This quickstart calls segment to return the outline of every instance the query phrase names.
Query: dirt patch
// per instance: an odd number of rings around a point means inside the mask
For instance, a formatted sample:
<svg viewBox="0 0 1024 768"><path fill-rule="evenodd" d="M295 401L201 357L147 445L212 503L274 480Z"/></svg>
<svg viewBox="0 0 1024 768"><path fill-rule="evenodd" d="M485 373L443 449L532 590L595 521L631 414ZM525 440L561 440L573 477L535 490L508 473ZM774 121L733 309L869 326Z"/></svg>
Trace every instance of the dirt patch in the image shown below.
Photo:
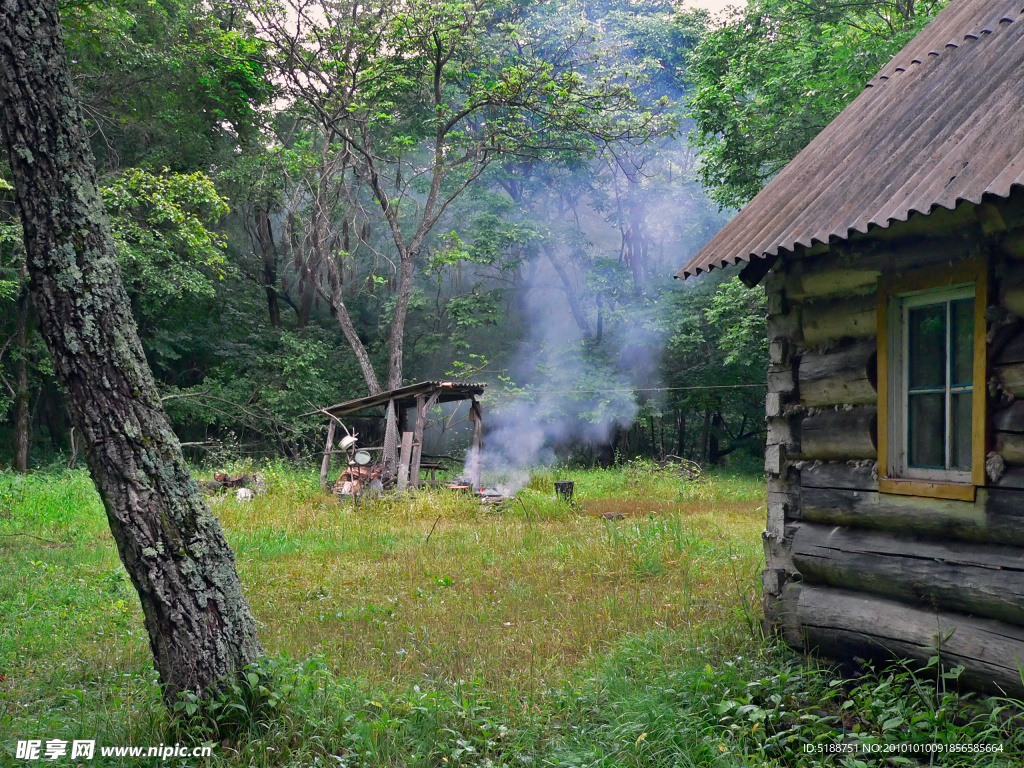
<svg viewBox="0 0 1024 768"><path fill-rule="evenodd" d="M637 500L626 498L612 498L610 499L593 499L582 502L577 506L584 515L608 519L633 518L668 515L682 515L686 516L719 513L737 513L746 512L756 505L749 502L717 502L689 501L685 502L671 501Z"/></svg>

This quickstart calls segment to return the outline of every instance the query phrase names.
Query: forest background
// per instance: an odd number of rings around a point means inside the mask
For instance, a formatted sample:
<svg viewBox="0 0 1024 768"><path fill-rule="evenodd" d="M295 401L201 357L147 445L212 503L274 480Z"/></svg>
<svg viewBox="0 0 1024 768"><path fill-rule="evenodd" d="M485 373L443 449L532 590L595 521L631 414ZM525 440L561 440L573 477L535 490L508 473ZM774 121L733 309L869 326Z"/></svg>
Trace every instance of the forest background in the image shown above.
<svg viewBox="0 0 1024 768"><path fill-rule="evenodd" d="M490 384L485 402L491 439L528 464L557 455L603 464L621 456L673 454L711 464L761 454L765 344L763 296L724 272L679 284L671 277L723 223L845 106L877 69L942 6L923 0L805 3L798 0L759 0L717 16L662 0L459 2L304 3L82 1L62 5L70 60L82 100L135 320L176 432L193 459L217 461L242 456L309 457L322 446L323 419L301 416L325 405L426 378L480 380ZM0 461L22 471L75 452L65 405L28 301L23 252L5 163L0 166Z"/></svg>

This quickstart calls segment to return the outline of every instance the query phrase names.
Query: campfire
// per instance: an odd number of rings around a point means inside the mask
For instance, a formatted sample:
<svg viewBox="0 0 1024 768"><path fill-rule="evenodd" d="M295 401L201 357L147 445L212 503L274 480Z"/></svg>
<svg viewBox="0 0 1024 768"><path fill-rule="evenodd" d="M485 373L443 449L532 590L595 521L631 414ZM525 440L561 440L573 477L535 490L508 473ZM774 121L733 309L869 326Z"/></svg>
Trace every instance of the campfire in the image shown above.
<svg viewBox="0 0 1024 768"><path fill-rule="evenodd" d="M471 493L482 503L491 503L495 504L500 503L510 498L510 495L504 493L496 488L490 487L475 487L470 479L462 477L456 477L446 486L450 490Z"/></svg>

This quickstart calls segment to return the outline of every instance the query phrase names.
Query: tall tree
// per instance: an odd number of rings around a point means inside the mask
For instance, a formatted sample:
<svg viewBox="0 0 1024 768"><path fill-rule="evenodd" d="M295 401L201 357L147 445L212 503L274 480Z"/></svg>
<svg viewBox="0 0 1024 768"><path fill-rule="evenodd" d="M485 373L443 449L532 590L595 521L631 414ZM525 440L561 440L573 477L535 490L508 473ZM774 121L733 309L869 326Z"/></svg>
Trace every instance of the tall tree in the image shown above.
<svg viewBox="0 0 1024 768"><path fill-rule="evenodd" d="M220 527L189 474L179 444L166 417L140 343L120 275L114 242L96 183L94 164L66 62L63 37L55 0L1 0L0 35L0 119L15 186L16 207L22 225L32 303L59 379L72 406L72 420L81 437L90 470L102 497L120 557L138 593L165 700L172 703L183 690L208 695L262 654L255 623L243 594L232 555Z"/></svg>
<svg viewBox="0 0 1024 768"><path fill-rule="evenodd" d="M699 175L710 195L723 206L739 207L746 202L838 114L863 88L866 82L945 5L945 0L825 0L813 4L804 0L752 0L746 6L734 8L724 22L707 32L689 59L689 74L695 86L688 104L697 129L693 140L703 160ZM693 18L684 11L679 23L692 24Z"/></svg>
<svg viewBox="0 0 1024 768"><path fill-rule="evenodd" d="M388 333L388 363L382 386L392 389L403 382L406 324L416 276L427 239L455 199L498 159L556 151L585 152L608 140L643 140L655 127L658 108L637 111L629 69L593 47L594 37L585 20L552 32L543 25L552 18L546 4L449 0L351 2L347 0L284 1L246 4L280 76L283 93L295 102L296 111L319 131L324 150L307 197L311 204L308 271L318 273L321 289L358 359L369 389L377 392L382 385L352 318L341 287L341 266L329 252L332 238L326 228L325 183L372 201L392 240L395 293Z"/></svg>

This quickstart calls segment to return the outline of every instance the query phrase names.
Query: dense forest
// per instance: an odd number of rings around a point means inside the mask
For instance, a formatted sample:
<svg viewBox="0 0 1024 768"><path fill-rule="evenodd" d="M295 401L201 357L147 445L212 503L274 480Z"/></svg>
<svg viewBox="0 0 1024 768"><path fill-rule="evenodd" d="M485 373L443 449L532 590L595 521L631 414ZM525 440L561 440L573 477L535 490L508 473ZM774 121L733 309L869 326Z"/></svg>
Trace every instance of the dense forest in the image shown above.
<svg viewBox="0 0 1024 768"><path fill-rule="evenodd" d="M61 5L70 64L84 111L131 309L172 424L191 458L201 461L243 456L309 457L322 443L323 419L301 416L326 405L425 379L484 380L490 439L541 453L605 462L621 456L672 454L711 464L759 454L763 438L764 298L725 273L679 284L671 275L752 195L842 109L879 67L937 11L942 3L920 0L807 3L791 0L758 0L717 18L666 0L511 2L240 2L89 0ZM74 457L76 437L28 296L24 250L5 161L0 167L0 461L21 470Z"/></svg>

